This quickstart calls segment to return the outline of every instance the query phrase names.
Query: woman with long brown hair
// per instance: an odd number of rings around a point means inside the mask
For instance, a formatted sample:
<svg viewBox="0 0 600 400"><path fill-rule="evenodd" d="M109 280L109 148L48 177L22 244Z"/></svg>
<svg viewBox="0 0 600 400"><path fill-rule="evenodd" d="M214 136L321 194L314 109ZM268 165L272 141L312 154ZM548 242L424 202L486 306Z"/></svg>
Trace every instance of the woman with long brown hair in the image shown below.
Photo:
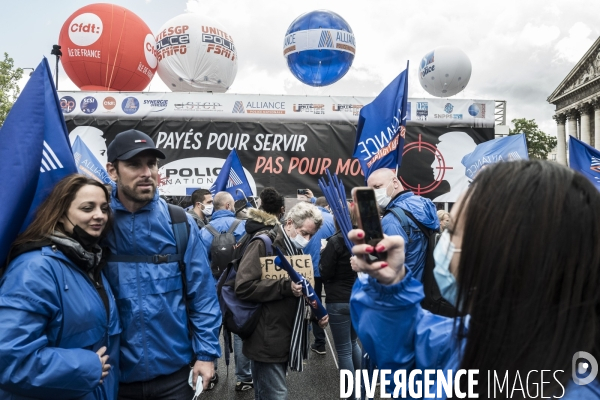
<svg viewBox="0 0 600 400"><path fill-rule="evenodd" d="M45 201L41 204L33 221L12 246L6 271L0 280L0 399L47 398L115 399L118 389L119 321L113 294L102 273L105 255L98 244L110 220L109 193L101 183L81 175L70 175L59 182Z"/></svg>
<svg viewBox="0 0 600 400"><path fill-rule="evenodd" d="M355 285L351 301L352 318L365 349L380 369L410 370L478 370L477 384L473 389L482 398L531 398L600 399L600 383L597 377L600 349L600 193L583 175L555 163L544 161L520 161L495 164L481 171L463 196L452 208L450 228L443 233L434 252L435 264L434 275L442 295L459 309L461 315L453 319L434 315L421 308L422 286L404 266L403 240L398 237L386 237L375 248L361 243L365 233L359 230L350 231L349 237L357 244L352 250L357 255L387 251L387 259L369 264L359 257L355 268L366 273ZM466 394L465 382L460 381L460 390Z"/></svg>

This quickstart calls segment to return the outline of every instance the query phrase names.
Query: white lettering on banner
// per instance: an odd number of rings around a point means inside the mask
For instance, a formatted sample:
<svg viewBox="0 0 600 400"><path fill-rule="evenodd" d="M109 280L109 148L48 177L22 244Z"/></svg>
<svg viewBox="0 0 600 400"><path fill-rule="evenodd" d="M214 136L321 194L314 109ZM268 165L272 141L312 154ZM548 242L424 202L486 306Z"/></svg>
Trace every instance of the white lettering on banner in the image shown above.
<svg viewBox="0 0 600 400"><path fill-rule="evenodd" d="M255 151L282 151L281 144L283 144L283 151L300 151L305 152L304 146L307 142L308 139L306 135L293 135L271 134L261 134L256 134L255 139L256 145L252 146ZM271 137L274 140L271 142Z"/></svg>
<svg viewBox="0 0 600 400"><path fill-rule="evenodd" d="M206 149L210 149L214 144L220 150L224 150L226 149L231 150L235 149L240 150L247 150L247 144L250 139L250 135L246 133L235 133L237 134L229 133L223 133L219 134L215 133L210 133Z"/></svg>
<svg viewBox="0 0 600 400"><path fill-rule="evenodd" d="M101 50L82 49L80 48L67 48L68 53L70 57L84 57L101 58Z"/></svg>
<svg viewBox="0 0 600 400"><path fill-rule="evenodd" d="M379 152L383 148L388 145L397 133L400 122L397 117L393 117L393 121L391 125L387 127L386 131L381 130L380 134L376 135L358 143L357 147L358 146L361 148L360 153L364 153L366 156L361 156L364 161L368 161L371 157ZM369 141L374 149L375 150L371 151L368 145Z"/></svg>
<svg viewBox="0 0 600 400"><path fill-rule="evenodd" d="M478 160L466 169L466 173L468 177L472 179L477 171L483 166L487 164L491 164L504 161L502 155L497 154L495 155L491 155L487 157L485 156Z"/></svg>
<svg viewBox="0 0 600 400"><path fill-rule="evenodd" d="M157 141L156 146L158 148L165 148L178 149L181 142L183 139L183 149L190 149L197 150L201 148L201 143L202 133L198 132L194 133L192 128L189 132L159 132ZM194 144L192 141L193 138Z"/></svg>

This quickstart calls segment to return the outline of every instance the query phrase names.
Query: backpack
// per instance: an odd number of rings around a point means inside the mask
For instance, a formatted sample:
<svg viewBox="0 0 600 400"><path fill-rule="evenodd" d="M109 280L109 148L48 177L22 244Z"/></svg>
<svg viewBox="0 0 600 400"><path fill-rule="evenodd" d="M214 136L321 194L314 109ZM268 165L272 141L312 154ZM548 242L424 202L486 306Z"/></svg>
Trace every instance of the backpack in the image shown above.
<svg viewBox="0 0 600 400"><path fill-rule="evenodd" d="M261 313L262 303L240 300L235 293L235 282L239 265L242 258L241 256L228 264L219 279L217 286L217 293L222 314L222 319L225 330L237 334L241 339L246 339L252 335L258 323ZM267 256L273 256L272 240L267 234L260 234L247 241L247 245L256 240L262 240L265 245Z"/></svg>
<svg viewBox="0 0 600 400"><path fill-rule="evenodd" d="M219 232L210 224L205 226L206 230L214 237L210 248L211 264L211 270L214 277L218 279L227 266L234 258L234 253L236 242L235 237L233 233L241 222L241 220L235 220L231 225L229 229L225 232Z"/></svg>
<svg viewBox="0 0 600 400"><path fill-rule="evenodd" d="M188 322L188 334L191 338L192 333L190 317L187 301L187 291L186 268L184 257L188 242L191 228L187 218L186 213L181 207L167 203L169 214L171 218L171 223L176 243L176 254L156 255L123 255L111 254L107 257L107 261L112 262L146 262L156 264L167 263L177 261L181 272L183 296Z"/></svg>
<svg viewBox="0 0 600 400"><path fill-rule="evenodd" d="M439 288L435 280L433 272L435 265L433 254L436 243L436 239L437 231L427 228L409 212L399 207L392 207L386 214L391 212L400 222L402 227L410 239L411 227L407 219L410 218L424 235L427 240L427 246L425 263L422 277L422 281L425 297L421 303L422 308L430 311L435 314L454 318L457 314L457 309L450 303L441 296Z"/></svg>

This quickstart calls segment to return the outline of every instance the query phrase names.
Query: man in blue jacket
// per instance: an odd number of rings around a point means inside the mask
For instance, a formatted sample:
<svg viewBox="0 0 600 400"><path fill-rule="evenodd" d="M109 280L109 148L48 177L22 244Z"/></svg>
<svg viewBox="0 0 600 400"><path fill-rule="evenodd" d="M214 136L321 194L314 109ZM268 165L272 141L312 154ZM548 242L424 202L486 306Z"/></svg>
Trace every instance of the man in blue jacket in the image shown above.
<svg viewBox="0 0 600 400"><path fill-rule="evenodd" d="M211 256L210 252L213 241L215 237L208 227L212 227L216 232L220 233L227 232L236 221L240 221L233 232L236 243L246 234L245 227L246 221L241 221L235 218L235 202L231 194L227 192L218 192L214 197L213 201L214 209L210 223L201 232L201 239L210 260ZM235 362L235 372L237 380L236 385L236 391L245 391L253 388L253 384L250 360L242 354L242 339L234 333L233 337ZM217 268L213 268L213 275L217 280L219 277L214 275L214 270L224 271L225 266L212 266ZM215 360L215 369L218 363Z"/></svg>
<svg viewBox="0 0 600 400"><path fill-rule="evenodd" d="M210 223L208 225L212 226L217 232L227 232L233 223L238 220L235 217L235 202L231 194L227 192L219 192L214 196L213 201L214 209ZM214 237L209 230L204 229L200 232L202 242L204 245L210 261L210 250ZM241 221L237 226L233 233L237 243L245 233L245 221Z"/></svg>
<svg viewBox="0 0 600 400"><path fill-rule="evenodd" d="M421 280L426 259L428 239L419 228L411 219L407 218L409 226L408 232L403 228L399 219L390 211L394 208L399 208L410 213L428 229L439 230L439 222L435 205L428 199L415 195L409 190L405 190L393 171L386 168L375 170L368 178L367 185L375 190L376 200L380 207L385 210L382 222L383 232L387 235L399 235L403 237L405 242L405 264L412 272L414 278Z"/></svg>
<svg viewBox="0 0 600 400"><path fill-rule="evenodd" d="M135 129L119 133L108 147L107 172L116 183L111 202L114 217L113 226L105 241L112 254L107 267L107 277L116 297L123 330L121 336L121 372L119 399L141 399L151 395L153 399L190 399L194 392L188 384L191 364L193 368L193 385L200 376L205 389L214 375L213 360L221 356L218 338L221 316L214 283L204 247L201 243L198 227L191 217L187 217L190 227L188 244L184 254L185 276L181 274L178 262L167 256L177 254L175 237L167 204L159 197L157 189L158 171L157 158L165 159L165 155L157 149L149 136Z"/></svg>
<svg viewBox="0 0 600 400"><path fill-rule="evenodd" d="M321 212L323 219L323 223L315 235L312 237L304 250L305 254L310 254L313 264L315 287L315 292L320 299L322 292L322 282L319 269L320 255L322 245L320 241L331 236L335 233L335 227L333 217L327 209L328 205L326 198L321 195L314 203ZM325 342L326 344L325 331L320 327L316 321L312 322L313 333L315 340L310 349L320 355L325 355L326 351Z"/></svg>

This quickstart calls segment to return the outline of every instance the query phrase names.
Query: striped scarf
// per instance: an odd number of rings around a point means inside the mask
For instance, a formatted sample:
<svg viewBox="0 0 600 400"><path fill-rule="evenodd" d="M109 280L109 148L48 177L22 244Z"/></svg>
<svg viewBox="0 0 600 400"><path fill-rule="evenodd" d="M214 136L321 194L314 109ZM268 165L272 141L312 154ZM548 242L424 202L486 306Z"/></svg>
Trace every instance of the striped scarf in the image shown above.
<svg viewBox="0 0 600 400"><path fill-rule="evenodd" d="M308 325L309 321L307 318L307 308L308 306L305 301L298 301L289 353L288 366L291 370L300 372L303 371L303 360L308 358L309 351L308 332ZM285 231L284 226L279 226L282 231L287 255L302 255L304 254L302 250L295 247L291 240Z"/></svg>

